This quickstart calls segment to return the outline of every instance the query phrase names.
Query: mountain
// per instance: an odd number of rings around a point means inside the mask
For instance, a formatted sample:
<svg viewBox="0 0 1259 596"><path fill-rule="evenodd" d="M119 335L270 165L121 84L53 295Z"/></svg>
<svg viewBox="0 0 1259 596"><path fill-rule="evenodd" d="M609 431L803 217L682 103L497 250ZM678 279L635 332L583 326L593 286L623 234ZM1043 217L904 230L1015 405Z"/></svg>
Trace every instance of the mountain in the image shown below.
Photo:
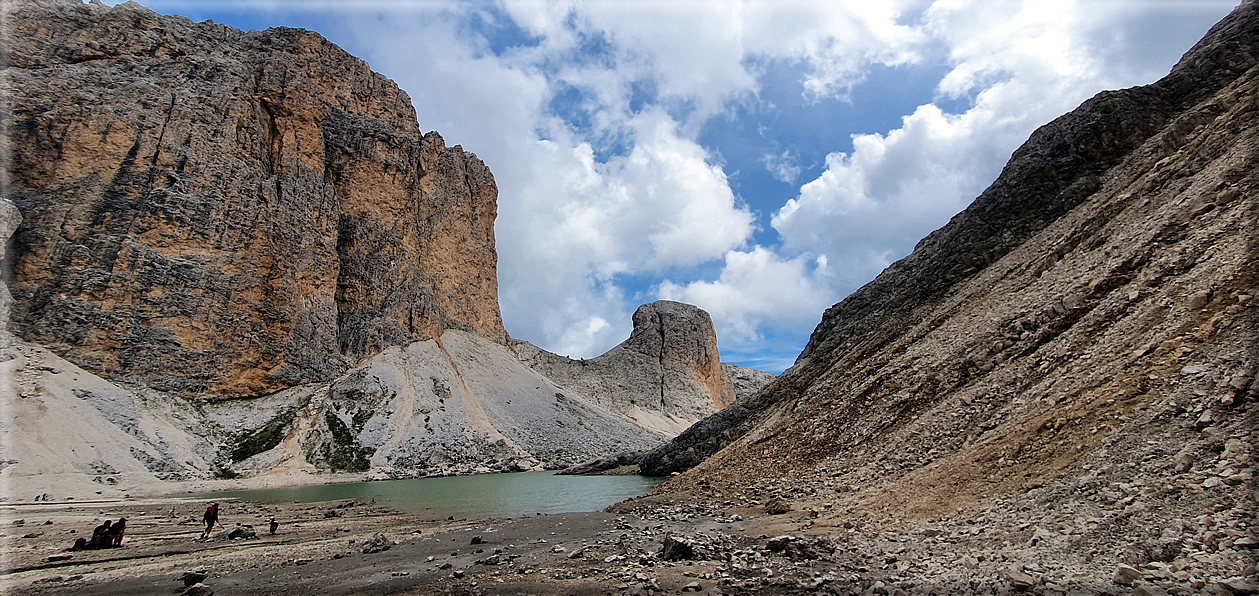
<svg viewBox="0 0 1259 596"><path fill-rule="evenodd" d="M827 312L793 367L763 391L696 424L642 460L643 474L666 474L694 468L659 488L662 495L777 494L829 509L819 520L860 517L925 521L955 514L1009 520L1020 507L1067 516L1137 491L1142 508L1127 512L1127 525L1158 529L1163 521L1248 500L1255 490L1253 448L1258 442L1253 378L1259 365L1259 330L1254 297L1259 289L1259 142L1254 97L1259 88L1259 3L1247 1L1212 29L1162 80L1148 86L1104 92L1036 131L1013 155L996 181L948 224L920 241L913 252ZM1101 546L1115 541L1095 526L1078 530Z"/></svg>
<svg viewBox="0 0 1259 596"><path fill-rule="evenodd" d="M493 228L498 190L491 172L476 156L419 127L410 99L398 86L314 32L284 28L244 32L216 24L159 15L133 2L114 6L65 0L24 0L12 4L3 32L4 86L12 113L0 122L0 151L11 158L0 172L0 230L9 238L0 308L7 314L0 365L10 381L2 398L15 423L0 429L10 450L0 478L30 491L47 481L111 491L164 481L243 477L265 484L312 481L310 474L341 471L388 477L561 467L613 453L647 450L734 399L707 314L679 303L647 305L627 343L583 365L508 337L499 313ZM60 440L68 427L79 440Z"/></svg>

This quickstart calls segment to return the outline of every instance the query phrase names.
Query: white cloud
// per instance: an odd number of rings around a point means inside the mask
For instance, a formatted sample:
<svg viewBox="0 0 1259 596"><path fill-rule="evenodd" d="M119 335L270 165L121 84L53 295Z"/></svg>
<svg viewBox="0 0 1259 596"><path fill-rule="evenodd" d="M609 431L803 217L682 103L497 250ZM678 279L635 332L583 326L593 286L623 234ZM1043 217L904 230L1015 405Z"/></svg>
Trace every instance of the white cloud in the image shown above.
<svg viewBox="0 0 1259 596"><path fill-rule="evenodd" d="M798 197L790 200L772 217L772 225L781 234L788 252L825 255L834 269L837 288L850 291L905 254L916 241L966 205L995 175L1001 166L1002 149L1019 142L1018 122L1006 122L1003 127L992 126L998 116L990 109L973 109L960 116L946 114L934 105L924 105L902 120L902 127L885 134L854 135L852 154L834 153L826 158L827 169L817 178L802 186Z"/></svg>
<svg viewBox="0 0 1259 596"><path fill-rule="evenodd" d="M801 169L797 162L797 156L789 150L785 150L779 154L767 153L762 157L762 161L765 165L767 170L778 180L787 183L791 183L795 182L801 173Z"/></svg>
<svg viewBox="0 0 1259 596"><path fill-rule="evenodd" d="M889 9L852 11L852 5L820 14L815 3L788 4L783 11L767 11L761 2L731 9L726 2L686 2L663 12L631 3L505 2L506 13L539 43L495 57L476 36L456 35L459 6L434 4L433 11L386 22L368 17L358 29L363 46L382 48L369 59L410 91L422 125L475 152L491 166L501 189L497 231L501 299L507 331L558 352L591 356L626 337L632 308L617 280L619 275L654 276L718 259L745 245L755 228L752 213L735 199L723 170L694 139L698 126L730 102L758 91L757 77L747 67L750 54L803 61L812 65L817 88L847 86L841 79L859 74L854 68L834 69L836 59L856 64L868 53L891 61L909 59L905 50L886 50L916 41L908 29L890 22L897 16ZM547 103L562 83L589 93L582 103L592 116L587 138L547 112ZM674 117L659 107L629 110L631 84L650 79L663 106L671 107ZM610 138L627 143L625 153L601 157L601 143ZM893 41L871 54L866 41L876 38ZM780 159L779 172L786 176L799 167ZM585 60L569 60L590 44L595 48ZM792 39L792 44L780 47L776 39ZM793 31L791 36L776 38L778 31Z"/></svg>
<svg viewBox="0 0 1259 596"><path fill-rule="evenodd" d="M724 268L716 281L693 281L685 283L663 281L657 290L659 298L691 303L705 309L712 317L719 337L734 344L753 342L761 338L761 329L766 327L789 328L815 325L824 309L830 305L829 290L816 281L825 275L826 261L801 257L785 260L771 250L758 246L748 251L730 251L725 255Z"/></svg>
<svg viewBox="0 0 1259 596"><path fill-rule="evenodd" d="M853 86L864 78L864 73L871 64L894 66L915 63L921 59L921 46L926 38L920 30L902 21L923 3L911 0L872 2L861 0L839 0L832 2L817 2L810 0L790 0L782 2L749 2L744 4L747 54L800 60L809 66L810 71L803 81L805 96L812 100L846 96Z"/></svg>
<svg viewBox="0 0 1259 596"><path fill-rule="evenodd" d="M926 37L918 28L899 22L923 0L817 2L810 0L728 2L724 0L698 0L664 5L648 2L539 2L532 0L508 0L503 7L530 33L548 39L539 51L552 54L579 46L579 34L602 34L613 48L617 78L624 80L651 78L665 102L686 103L695 109L682 124L689 134L710 116L722 112L730 101L759 92L758 73L748 67L751 60L789 60L804 63L810 71L803 81L806 95L813 99L842 95L863 78L865 69L871 62L897 66L920 60L919 46ZM625 88L605 78L600 86L588 78L592 71L577 69L565 73L562 78L605 90Z"/></svg>
<svg viewBox="0 0 1259 596"><path fill-rule="evenodd" d="M935 104L924 104L902 119L901 127L888 132L853 135L853 152L828 155L826 170L772 216L772 225L781 234L787 253L827 255L835 271L833 279L840 294L848 293L890 263L908 253L917 239L943 224L993 181L1011 152L1038 127L1072 108L1102 88L1145 83L1152 78L1150 65L1124 72L1107 68L1106 40L1124 32L1129 3L1024 2L1020 4L954 0L939 0L926 12L924 30L947 48L951 68L936 88L942 98L972 98L972 105L960 114L948 114Z"/></svg>
<svg viewBox="0 0 1259 596"><path fill-rule="evenodd" d="M614 285L616 274L650 275L720 257L728 250L742 245L752 232L752 217L745 206L737 204L721 169L707 162L704 149L676 134L675 124L659 111L650 111L628 122L635 144L628 155L598 162L590 146L566 135L553 140L536 140L531 151L533 167L517 183L512 197L500 196L500 285L505 318L514 314L512 334L537 331L558 352L594 356L627 336L631 308ZM548 327L525 326L538 319L538 313L553 313ZM591 326L593 318L621 323ZM570 304L555 316L556 304Z"/></svg>

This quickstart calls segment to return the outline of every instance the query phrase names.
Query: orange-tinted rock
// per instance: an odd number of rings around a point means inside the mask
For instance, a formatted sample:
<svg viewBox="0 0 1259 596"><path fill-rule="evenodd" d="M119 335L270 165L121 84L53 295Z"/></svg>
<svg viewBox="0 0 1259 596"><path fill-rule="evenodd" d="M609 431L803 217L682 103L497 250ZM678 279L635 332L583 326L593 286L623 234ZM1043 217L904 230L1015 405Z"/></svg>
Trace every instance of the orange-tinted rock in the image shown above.
<svg viewBox="0 0 1259 596"><path fill-rule="evenodd" d="M191 396L242 396L268 393L297 383L330 379L383 348L435 337L444 329L462 329L503 344L506 340L498 307L493 229L498 188L483 162L458 147L448 148L436 133L421 135L409 97L386 78L315 33L292 29L243 32L220 25L157 15L133 3L112 7L51 0L24 0L13 5L4 33L12 114L1 137L13 159L0 181L23 218L12 243L13 328L22 338L49 346L68 359L97 373Z"/></svg>

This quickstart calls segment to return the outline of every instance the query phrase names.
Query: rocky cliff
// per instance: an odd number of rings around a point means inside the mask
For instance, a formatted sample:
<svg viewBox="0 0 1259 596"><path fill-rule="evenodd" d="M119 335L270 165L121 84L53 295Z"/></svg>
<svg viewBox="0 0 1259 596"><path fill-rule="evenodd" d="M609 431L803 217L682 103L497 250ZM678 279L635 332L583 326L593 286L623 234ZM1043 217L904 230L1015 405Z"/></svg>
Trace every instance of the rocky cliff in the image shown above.
<svg viewBox="0 0 1259 596"><path fill-rule="evenodd" d="M574 360L543 351L525 342L514 342L513 348L524 363L547 378L584 396L604 409L636 424L672 436L704 417L735 402L735 389L719 360L715 333L709 314L693 306L669 301L658 301L638 307L633 316L634 329L628 339L599 357L588 360ZM749 376L752 384L765 379Z"/></svg>
<svg viewBox="0 0 1259 596"><path fill-rule="evenodd" d="M4 34L4 94L12 101L0 133L12 162L0 182L24 218L12 242L13 329L23 338L42 344L91 371L191 397L259 395L307 382L332 380L363 358L456 328L501 343L506 340L498 308L493 230L497 190L486 165L458 147L448 149L436 132L421 136L410 100L396 85L315 33L291 29L243 32L220 25L160 16L132 2L115 7L49 0L26 0L10 7Z"/></svg>
<svg viewBox="0 0 1259 596"><path fill-rule="evenodd" d="M778 378L775 374L760 370L742 367L727 363L722 363L722 367L734 390L736 400L747 398L754 395Z"/></svg>

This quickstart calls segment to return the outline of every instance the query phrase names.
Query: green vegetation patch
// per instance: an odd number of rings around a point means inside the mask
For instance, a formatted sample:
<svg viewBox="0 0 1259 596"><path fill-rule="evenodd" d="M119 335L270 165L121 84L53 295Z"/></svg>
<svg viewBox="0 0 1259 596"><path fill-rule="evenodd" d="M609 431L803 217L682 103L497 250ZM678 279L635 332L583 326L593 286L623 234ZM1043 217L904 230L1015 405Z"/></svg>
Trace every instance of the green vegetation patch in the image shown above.
<svg viewBox="0 0 1259 596"><path fill-rule="evenodd" d="M319 453L333 471L344 471L359 472L366 471L370 466L369 459L374 451L364 447L358 442L355 436L336 414L331 411L325 411L324 419L333 441L320 445Z"/></svg>
<svg viewBox="0 0 1259 596"><path fill-rule="evenodd" d="M282 411L260 428L245 435L237 441L235 446L230 453L230 458L233 463L241 462L253 456L276 447L284 439L296 416L297 409L287 409Z"/></svg>

